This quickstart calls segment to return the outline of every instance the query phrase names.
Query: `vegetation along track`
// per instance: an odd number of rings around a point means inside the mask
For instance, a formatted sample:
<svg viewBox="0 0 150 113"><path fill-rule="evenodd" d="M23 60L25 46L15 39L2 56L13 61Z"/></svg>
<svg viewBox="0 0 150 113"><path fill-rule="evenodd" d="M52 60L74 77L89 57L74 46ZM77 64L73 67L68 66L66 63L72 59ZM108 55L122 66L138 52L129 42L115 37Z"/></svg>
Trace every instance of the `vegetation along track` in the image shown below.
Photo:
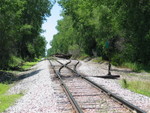
<svg viewBox="0 0 150 113"><path fill-rule="evenodd" d="M50 63L51 65L64 90L74 108L77 113L93 113L97 112L104 113L108 112L111 113L130 113L134 111L135 111L138 113L146 113L146 112L142 110L128 102L117 96L101 86L98 85L87 78L80 74L76 71L76 67L79 63L80 62L76 62L73 67L70 68L71 61L70 61L65 64L57 60L56 61L62 65L56 68L50 60ZM66 69L70 70L71 73L68 74L68 72Z"/></svg>

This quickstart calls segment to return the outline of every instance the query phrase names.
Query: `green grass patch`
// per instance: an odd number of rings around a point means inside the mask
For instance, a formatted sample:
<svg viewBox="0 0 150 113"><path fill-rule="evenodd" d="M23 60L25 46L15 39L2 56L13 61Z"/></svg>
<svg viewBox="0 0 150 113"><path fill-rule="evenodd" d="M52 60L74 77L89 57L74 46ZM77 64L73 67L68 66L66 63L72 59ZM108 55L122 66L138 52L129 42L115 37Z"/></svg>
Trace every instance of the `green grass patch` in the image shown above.
<svg viewBox="0 0 150 113"><path fill-rule="evenodd" d="M124 78L121 82L122 87L125 88L126 88L134 92L145 95L150 97L150 82L148 81L128 81L125 79Z"/></svg>
<svg viewBox="0 0 150 113"><path fill-rule="evenodd" d="M8 86L10 85L4 84L0 84L0 95L4 94L10 87Z"/></svg>
<svg viewBox="0 0 150 113"><path fill-rule="evenodd" d="M21 69L26 70L37 64L39 62L27 62L23 63L23 66L21 66Z"/></svg>
<svg viewBox="0 0 150 113"><path fill-rule="evenodd" d="M131 73L130 73L126 75L133 76L138 76L138 75Z"/></svg>
<svg viewBox="0 0 150 113"><path fill-rule="evenodd" d="M18 94L19 95L5 95L1 96L0 94L0 112L2 112L6 110L9 106L13 105L13 104L16 100L17 99L22 96Z"/></svg>
<svg viewBox="0 0 150 113"><path fill-rule="evenodd" d="M37 62L39 62L43 60L44 59L46 58L36 58L32 61Z"/></svg>
<svg viewBox="0 0 150 113"><path fill-rule="evenodd" d="M81 54L78 58L79 60L83 60L89 57L89 55L85 54Z"/></svg>
<svg viewBox="0 0 150 113"><path fill-rule="evenodd" d="M141 70L141 66L136 63L125 62L127 63L123 63L122 66L128 68L132 69L133 71L138 72Z"/></svg>
<svg viewBox="0 0 150 113"><path fill-rule="evenodd" d="M92 60L94 62L98 62L96 63L102 62L102 57L98 57Z"/></svg>
<svg viewBox="0 0 150 113"><path fill-rule="evenodd" d="M22 94L8 95L5 94L8 90L10 87L10 85L6 84L0 84L0 112L4 112L9 106L13 105L13 104L16 100L17 99L22 96Z"/></svg>

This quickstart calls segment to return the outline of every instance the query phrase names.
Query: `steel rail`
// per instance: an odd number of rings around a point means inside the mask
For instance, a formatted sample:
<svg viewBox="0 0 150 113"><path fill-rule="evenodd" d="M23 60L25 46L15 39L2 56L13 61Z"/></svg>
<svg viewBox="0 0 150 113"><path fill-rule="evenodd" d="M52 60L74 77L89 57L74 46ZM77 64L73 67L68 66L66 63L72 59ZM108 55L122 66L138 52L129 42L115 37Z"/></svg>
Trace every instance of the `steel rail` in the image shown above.
<svg viewBox="0 0 150 113"><path fill-rule="evenodd" d="M72 72L76 74L76 72L72 69L67 66L69 64L65 65L61 62L57 60L56 61L68 69ZM70 59L70 61L71 61L71 60Z"/></svg>
<svg viewBox="0 0 150 113"><path fill-rule="evenodd" d="M61 72L61 68L62 69L68 65L70 62L71 64L71 59L69 62L64 65L62 65L59 69L59 74Z"/></svg>
<svg viewBox="0 0 150 113"><path fill-rule="evenodd" d="M83 113L82 109L80 108L78 104L75 100L71 93L61 78L60 70L60 68L58 72L54 69L56 68L52 68L56 71L54 71L55 73L58 77L62 87L63 87L64 90L70 101L73 106L73 107L77 113ZM69 64L69 62L65 64L66 65L61 66L61 69L68 64ZM52 67L54 67L51 62L49 59L49 61ZM70 62L71 62L71 61L70 60Z"/></svg>
<svg viewBox="0 0 150 113"><path fill-rule="evenodd" d="M79 76L90 83L103 91L109 96L113 98L122 103L129 108L137 112L138 113L147 113L147 112L143 110L129 102L122 98L118 96L117 96L102 86L97 84L97 83L94 82L89 79L78 73L76 69L78 64L79 64L79 60L78 63L74 66L74 70L70 69L72 68L68 69L71 70ZM67 65L63 67L69 68ZM61 63L59 63L63 65L65 64Z"/></svg>

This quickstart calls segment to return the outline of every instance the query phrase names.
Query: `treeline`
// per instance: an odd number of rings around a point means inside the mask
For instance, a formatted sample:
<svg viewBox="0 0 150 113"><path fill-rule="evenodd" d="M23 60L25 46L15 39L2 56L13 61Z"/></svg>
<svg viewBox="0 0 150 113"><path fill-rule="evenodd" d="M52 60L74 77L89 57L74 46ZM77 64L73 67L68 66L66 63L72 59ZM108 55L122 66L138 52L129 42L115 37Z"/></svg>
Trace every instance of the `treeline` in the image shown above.
<svg viewBox="0 0 150 113"><path fill-rule="evenodd" d="M50 16L50 10L52 6L51 2L48 0L0 0L0 69L6 69L10 67L15 65L15 62L22 60L32 60L36 57L44 56L45 54L45 47L47 42L46 41L44 37L39 34L42 32L41 26L44 20L46 20L46 16Z"/></svg>
<svg viewBox="0 0 150 113"><path fill-rule="evenodd" d="M150 65L150 7L150 1L148 0L93 0L60 0L59 3L63 9L62 13L63 19L58 21L57 31L59 31L54 37L50 44L53 47L48 50L48 54L63 53L73 53L75 56L78 55L86 54L90 56L96 55L98 56L102 56L103 59L109 59L108 56L110 56L112 61L117 64L121 64L124 62L135 62L143 64Z"/></svg>

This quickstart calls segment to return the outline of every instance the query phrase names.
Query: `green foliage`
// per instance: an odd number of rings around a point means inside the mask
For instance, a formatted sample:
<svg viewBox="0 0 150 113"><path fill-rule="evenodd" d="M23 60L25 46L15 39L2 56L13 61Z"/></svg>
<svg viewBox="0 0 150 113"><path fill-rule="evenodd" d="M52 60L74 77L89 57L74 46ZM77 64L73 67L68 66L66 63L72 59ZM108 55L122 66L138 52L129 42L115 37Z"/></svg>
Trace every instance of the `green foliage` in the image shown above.
<svg viewBox="0 0 150 113"><path fill-rule="evenodd" d="M15 56L11 56L9 62L9 67L16 67L22 64L23 62L23 60L22 59Z"/></svg>
<svg viewBox="0 0 150 113"><path fill-rule="evenodd" d="M5 110L15 102L15 100L22 96L21 94L9 95L7 95L5 94L10 87L9 85L5 84L0 84L0 112L4 112L4 110Z"/></svg>
<svg viewBox="0 0 150 113"><path fill-rule="evenodd" d="M41 60L41 58L36 58L32 61L36 62L40 62Z"/></svg>
<svg viewBox="0 0 150 113"><path fill-rule="evenodd" d="M0 59L1 57L0 65L0 69L6 69L8 68L11 61L14 62L12 56L15 56L24 60L31 60L35 58L36 57L44 56L45 54L45 50L46 42L44 37L40 36L41 31L42 33L41 26L44 20L46 20L46 16L50 16L50 10L52 6L51 2L48 0L37 0L39 1L31 0L1 0L0 3L0 20L1 18L0 25ZM11 64L11 66L13 65L15 64Z"/></svg>
<svg viewBox="0 0 150 113"><path fill-rule="evenodd" d="M111 60L111 63L116 66L119 66L123 64L123 62L125 62L123 57L121 56L123 55L117 54L113 56Z"/></svg>
<svg viewBox="0 0 150 113"><path fill-rule="evenodd" d="M26 24L22 26L21 25L20 32L24 34L29 34L29 35L33 33L31 33L32 27L33 26Z"/></svg>
<svg viewBox="0 0 150 113"><path fill-rule="evenodd" d="M35 54L35 50L33 45L30 43L27 44L27 49L30 54L30 55L34 55Z"/></svg>
<svg viewBox="0 0 150 113"><path fill-rule="evenodd" d="M62 15L63 16L62 20L59 20L57 28L58 32L54 37L50 44L52 48L48 50L48 54L63 53L70 53L70 47L73 47L74 45L78 45L81 52L93 57L93 53L97 53L98 56L102 57L102 59L106 60L110 59L114 65L121 65L126 62L126 66L128 62L132 62L133 66L129 65L133 70L137 71L141 68L140 65L149 65L150 53L150 21L147 20L150 18L150 4L149 0L143 1L136 0L132 1L110 0L112 1L104 0L97 1L85 0L60 0L59 3L63 8ZM109 42L109 47L106 48L106 42Z"/></svg>

